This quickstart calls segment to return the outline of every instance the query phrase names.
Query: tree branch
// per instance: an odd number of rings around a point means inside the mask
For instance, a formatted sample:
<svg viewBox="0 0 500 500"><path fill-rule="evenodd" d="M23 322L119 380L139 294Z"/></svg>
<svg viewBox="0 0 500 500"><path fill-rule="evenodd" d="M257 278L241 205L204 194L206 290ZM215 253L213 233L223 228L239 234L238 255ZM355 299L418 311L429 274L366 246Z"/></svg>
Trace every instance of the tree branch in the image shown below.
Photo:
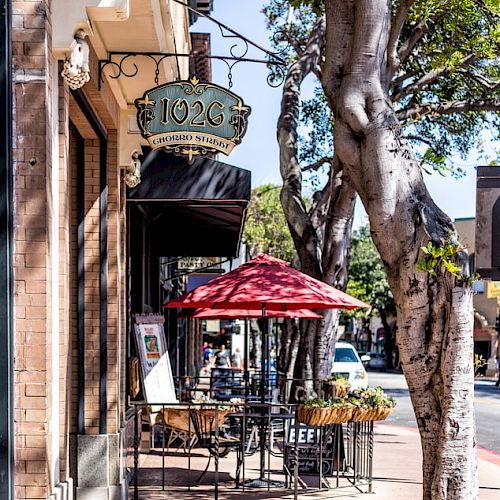
<svg viewBox="0 0 500 500"><path fill-rule="evenodd" d="M392 23L387 46L387 81L391 81L400 64L400 61L398 55L397 47L403 26L406 20L408 12L413 4L415 0L402 0L396 12Z"/></svg>
<svg viewBox="0 0 500 500"><path fill-rule="evenodd" d="M450 72L450 67L441 67L424 75L417 81L403 88L397 93L393 95L392 102L397 102L409 95L420 90L434 81ZM474 53L462 58L459 64L462 68L469 66L477 60L477 57Z"/></svg>
<svg viewBox="0 0 500 500"><path fill-rule="evenodd" d="M398 51L398 57L400 64L404 62L410 54L415 46L421 39L428 30L427 26L424 22L419 22L413 29L408 37L401 45ZM444 10L431 21L434 23L436 23L444 17L447 12L448 11Z"/></svg>
<svg viewBox="0 0 500 500"><path fill-rule="evenodd" d="M478 83L489 90L495 90L500 87L500 81L495 81L484 75L475 72L471 70L463 70L462 73Z"/></svg>
<svg viewBox="0 0 500 500"><path fill-rule="evenodd" d="M409 141L415 141L423 143L431 147L433 146L432 142L430 140L426 139L419 135L415 135L409 134L411 135L405 135L405 138Z"/></svg>
<svg viewBox="0 0 500 500"><path fill-rule="evenodd" d="M408 38L402 43L398 51L398 58L399 64L405 61L415 46L427 31L424 23L420 22L415 27Z"/></svg>
<svg viewBox="0 0 500 500"><path fill-rule="evenodd" d="M283 187L281 193L281 201L293 240L299 256L302 270L317 278L321 278L321 266L319 258L318 238L314 227L308 215L302 195L302 174L298 159L297 131L300 111L300 87L304 79L318 63L324 45L326 24L325 18L321 17L316 22L311 32L304 51L297 61L290 66L284 84L280 116L278 120L277 135L280 148L280 170L283 181Z"/></svg>
<svg viewBox="0 0 500 500"><path fill-rule="evenodd" d="M398 93L401 89L401 88L406 81L413 78L418 74L416 70L409 72L392 79L390 83L390 87L392 90L392 95L394 95Z"/></svg>
<svg viewBox="0 0 500 500"><path fill-rule="evenodd" d="M474 112L500 111L500 100L488 100L478 101L473 100L469 101L455 101L446 103L434 104L429 104L402 110L396 113L399 120L410 120L417 121L424 117L429 115L433 116L457 113Z"/></svg>
<svg viewBox="0 0 500 500"><path fill-rule="evenodd" d="M299 58L303 55L303 49L298 39L292 35L288 29L284 31L284 32L286 39L288 42L292 47L296 53Z"/></svg>
<svg viewBox="0 0 500 500"><path fill-rule="evenodd" d="M332 164L333 160L333 158L332 157L324 156L318 160L308 165L301 167L302 172L304 172L314 170L318 170L323 164L328 163Z"/></svg>

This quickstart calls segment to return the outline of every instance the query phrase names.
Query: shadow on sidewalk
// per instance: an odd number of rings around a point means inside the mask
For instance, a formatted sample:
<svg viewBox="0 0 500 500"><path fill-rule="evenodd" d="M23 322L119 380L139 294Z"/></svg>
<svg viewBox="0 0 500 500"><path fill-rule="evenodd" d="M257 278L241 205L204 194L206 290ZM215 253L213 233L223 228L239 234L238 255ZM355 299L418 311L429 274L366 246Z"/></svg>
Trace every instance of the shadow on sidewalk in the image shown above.
<svg viewBox="0 0 500 500"><path fill-rule="evenodd" d="M191 469L190 474L186 468L172 467L165 468L165 487L176 486L186 487L186 485L190 483L192 487L208 485L213 486L215 482L215 472L209 470L200 482L196 484L196 480L201 474L204 469ZM162 487L162 467L149 467L140 469L138 481L139 487ZM227 483L234 483L235 479L232 475L226 472L219 471L219 482L222 487L227 488Z"/></svg>
<svg viewBox="0 0 500 500"><path fill-rule="evenodd" d="M399 478L381 477L378 476L373 478L374 482L398 483L405 484L409 484L422 485L422 481L416 481L408 479L403 478Z"/></svg>

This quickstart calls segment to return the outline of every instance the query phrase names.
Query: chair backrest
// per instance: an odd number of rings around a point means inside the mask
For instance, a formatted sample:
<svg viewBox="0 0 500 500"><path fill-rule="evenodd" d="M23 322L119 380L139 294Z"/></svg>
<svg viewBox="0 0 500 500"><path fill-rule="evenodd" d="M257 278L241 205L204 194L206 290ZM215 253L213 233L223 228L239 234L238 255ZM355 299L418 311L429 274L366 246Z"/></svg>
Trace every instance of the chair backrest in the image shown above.
<svg viewBox="0 0 500 500"><path fill-rule="evenodd" d="M216 428L222 425L227 414L227 410L217 410L214 408L192 408L191 406L190 415L192 425L198 439L198 444L202 447L210 448L215 444L216 434Z"/></svg>

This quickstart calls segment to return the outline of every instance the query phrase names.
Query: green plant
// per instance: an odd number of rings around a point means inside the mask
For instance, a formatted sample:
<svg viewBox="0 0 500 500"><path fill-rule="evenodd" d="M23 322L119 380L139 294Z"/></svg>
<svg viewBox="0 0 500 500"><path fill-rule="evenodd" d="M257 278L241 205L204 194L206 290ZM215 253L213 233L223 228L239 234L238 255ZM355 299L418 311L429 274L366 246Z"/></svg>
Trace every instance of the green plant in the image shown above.
<svg viewBox="0 0 500 500"><path fill-rule="evenodd" d="M345 398L334 398L326 400L317 398L315 399L311 399L306 402L305 406L309 408L342 408L351 405Z"/></svg>
<svg viewBox="0 0 500 500"><path fill-rule="evenodd" d="M480 278L476 272L471 276L465 275L462 270L455 262L458 257L459 252L465 250L461 246L448 240L443 240L440 246L435 245L431 242L420 249L424 256L417 264L416 268L420 271L427 272L433 276L437 276L438 271L443 271L448 272L456 278L457 284L465 286L472 286L473 282Z"/></svg>
<svg viewBox="0 0 500 500"><path fill-rule="evenodd" d="M386 394L380 386L375 388L357 389L353 391L347 401L354 406L366 409L379 408L383 407L386 408L391 408L396 406L396 403L394 399Z"/></svg>
<svg viewBox="0 0 500 500"><path fill-rule="evenodd" d="M417 270L427 272L435 277L439 271L444 269L457 278L462 278L461 268L454 263L454 259L462 248L460 246L449 241L442 240L442 244L440 246L436 246L430 241L426 246L419 248L424 255L423 259L417 263Z"/></svg>

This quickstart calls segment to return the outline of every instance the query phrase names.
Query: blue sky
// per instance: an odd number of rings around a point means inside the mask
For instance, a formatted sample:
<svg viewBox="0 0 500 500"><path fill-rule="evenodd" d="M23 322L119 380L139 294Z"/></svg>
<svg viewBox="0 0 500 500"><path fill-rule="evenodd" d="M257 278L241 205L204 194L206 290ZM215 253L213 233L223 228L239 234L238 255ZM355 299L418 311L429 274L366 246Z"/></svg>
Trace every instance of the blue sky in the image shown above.
<svg viewBox="0 0 500 500"><path fill-rule="evenodd" d="M228 158L221 156L220 160L252 171L252 185L256 186L266 183L281 183L276 135L276 124L280 108L281 88L271 88L266 81L268 70L265 65L249 63L239 63L233 69L233 91L244 99L245 103L252 108L247 133L242 142L231 154ZM425 176L428 188L438 205L452 218L474 217L475 213L475 165L486 164L475 151L466 161L457 158L456 162L465 168L466 175L458 180L437 174ZM214 0L214 9L212 16L260 45L270 48L266 30L265 17L261 12L264 0ZM219 29L213 23L202 19L193 24L192 31L211 32L212 55L228 55L230 48L236 41L222 38ZM223 86L228 86L227 68L223 62L212 60L213 81ZM494 146L491 133L485 131L484 140L488 160L494 158ZM357 226L367 218L362 208L357 209L355 222ZM247 56L265 59L264 55L252 49ZM308 84L305 89L306 95L312 91L312 85ZM235 52L241 54L236 47Z"/></svg>

